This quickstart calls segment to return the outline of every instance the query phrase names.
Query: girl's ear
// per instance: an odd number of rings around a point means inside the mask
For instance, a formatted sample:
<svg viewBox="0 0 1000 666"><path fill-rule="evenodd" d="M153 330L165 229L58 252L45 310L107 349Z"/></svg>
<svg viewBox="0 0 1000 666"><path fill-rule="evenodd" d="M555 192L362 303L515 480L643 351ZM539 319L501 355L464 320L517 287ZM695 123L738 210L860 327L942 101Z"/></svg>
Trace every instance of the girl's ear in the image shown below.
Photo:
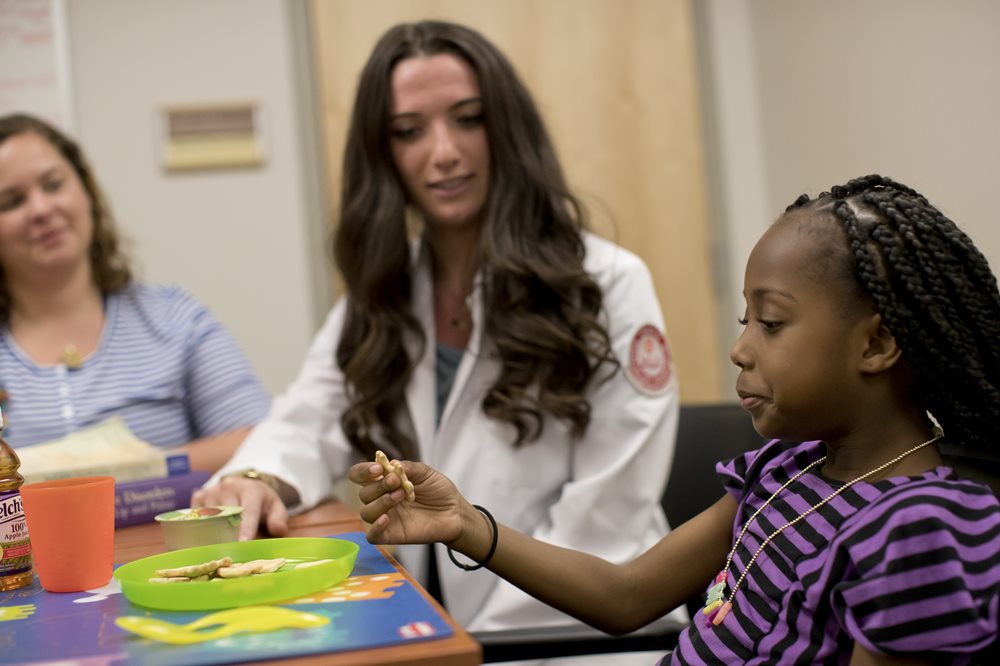
<svg viewBox="0 0 1000 666"><path fill-rule="evenodd" d="M863 325L866 336L866 342L861 359L860 369L863 373L876 374L892 368L900 360L902 353L889 329L882 322L881 315L876 313L869 318Z"/></svg>

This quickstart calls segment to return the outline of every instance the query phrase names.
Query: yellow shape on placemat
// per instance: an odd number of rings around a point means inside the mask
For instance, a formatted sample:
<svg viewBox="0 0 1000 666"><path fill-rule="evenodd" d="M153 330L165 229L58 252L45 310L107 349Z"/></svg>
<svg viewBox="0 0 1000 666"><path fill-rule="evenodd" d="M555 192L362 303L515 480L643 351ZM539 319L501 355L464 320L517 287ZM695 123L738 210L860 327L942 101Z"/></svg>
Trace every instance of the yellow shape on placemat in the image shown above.
<svg viewBox="0 0 1000 666"><path fill-rule="evenodd" d="M310 628L324 626L330 622L329 618L322 615L273 606L248 606L209 614L191 623L180 625L146 616L125 616L115 619L119 627L148 639L178 645L192 644L249 632L264 632L287 628ZM198 631L209 627L216 627L205 631Z"/></svg>
<svg viewBox="0 0 1000 666"><path fill-rule="evenodd" d="M4 607L0 607L0 622L18 620L24 619L34 614L36 607L32 604L27 604L27 605Z"/></svg>

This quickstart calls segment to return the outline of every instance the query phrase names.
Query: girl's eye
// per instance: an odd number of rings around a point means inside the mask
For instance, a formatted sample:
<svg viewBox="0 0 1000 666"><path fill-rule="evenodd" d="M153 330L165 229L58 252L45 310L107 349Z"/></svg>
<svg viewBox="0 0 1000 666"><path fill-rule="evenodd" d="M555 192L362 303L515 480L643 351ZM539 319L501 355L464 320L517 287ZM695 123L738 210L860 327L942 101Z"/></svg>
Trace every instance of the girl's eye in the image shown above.
<svg viewBox="0 0 1000 666"><path fill-rule="evenodd" d="M782 322L757 318L755 321L767 332L773 332L780 328ZM747 326L750 322L749 318L745 315L737 320L740 326Z"/></svg>

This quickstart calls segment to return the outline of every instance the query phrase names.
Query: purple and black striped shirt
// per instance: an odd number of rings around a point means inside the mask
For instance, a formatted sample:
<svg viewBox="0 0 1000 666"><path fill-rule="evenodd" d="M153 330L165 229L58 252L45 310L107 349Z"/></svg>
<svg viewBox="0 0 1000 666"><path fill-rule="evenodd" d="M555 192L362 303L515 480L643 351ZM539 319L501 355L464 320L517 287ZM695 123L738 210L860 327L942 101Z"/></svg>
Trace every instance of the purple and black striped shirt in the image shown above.
<svg viewBox="0 0 1000 666"><path fill-rule="evenodd" d="M698 616L662 664L738 663L742 664L813 663L848 664L855 641L877 653L933 655L961 664L997 637L1000 596L1000 505L989 487L958 478L950 468L940 467L918 476L889 478L870 483L858 482L772 540L759 555L735 597L733 610L718 627L707 628ZM716 468L727 490L740 504L733 539L753 513L789 478L826 452L821 442L794 444L775 441ZM779 494L748 529L728 571L728 586L734 585L755 551L768 535L825 498L843 483L824 477L815 467Z"/></svg>

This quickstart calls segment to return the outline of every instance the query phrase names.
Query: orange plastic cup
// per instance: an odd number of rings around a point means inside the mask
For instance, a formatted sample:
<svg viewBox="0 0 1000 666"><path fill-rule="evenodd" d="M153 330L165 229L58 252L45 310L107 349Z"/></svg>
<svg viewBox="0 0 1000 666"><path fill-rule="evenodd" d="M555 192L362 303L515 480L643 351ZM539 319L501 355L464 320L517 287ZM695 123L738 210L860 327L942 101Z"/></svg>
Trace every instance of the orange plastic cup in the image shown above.
<svg viewBox="0 0 1000 666"><path fill-rule="evenodd" d="M114 479L110 476L95 476L45 481L25 485L20 488L22 504L32 549L33 562L42 587L49 592L76 592L101 587L111 579L113 567L114 529Z"/></svg>

